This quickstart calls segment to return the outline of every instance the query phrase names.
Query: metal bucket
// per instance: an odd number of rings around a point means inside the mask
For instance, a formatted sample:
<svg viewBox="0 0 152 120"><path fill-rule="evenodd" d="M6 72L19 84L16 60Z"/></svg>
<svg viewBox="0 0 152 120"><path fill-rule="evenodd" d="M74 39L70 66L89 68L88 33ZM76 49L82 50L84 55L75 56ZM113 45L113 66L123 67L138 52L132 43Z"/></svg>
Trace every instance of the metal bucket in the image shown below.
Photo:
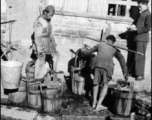
<svg viewBox="0 0 152 120"><path fill-rule="evenodd" d="M18 89L19 87L19 86L21 75L23 64L21 62L17 61L4 61L2 62L1 63L1 76L2 84L3 88L8 89Z"/></svg>
<svg viewBox="0 0 152 120"><path fill-rule="evenodd" d="M26 100L26 83L25 82L21 80L20 82L20 86L17 91L9 94L8 96L8 100L13 103L17 104L22 103Z"/></svg>

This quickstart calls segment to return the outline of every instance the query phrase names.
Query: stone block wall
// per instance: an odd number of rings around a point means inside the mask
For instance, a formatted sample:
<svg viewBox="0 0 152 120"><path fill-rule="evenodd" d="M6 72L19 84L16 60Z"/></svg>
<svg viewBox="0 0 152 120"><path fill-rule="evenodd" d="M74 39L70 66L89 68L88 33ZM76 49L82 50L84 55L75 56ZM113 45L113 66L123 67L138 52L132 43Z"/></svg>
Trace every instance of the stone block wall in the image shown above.
<svg viewBox="0 0 152 120"><path fill-rule="evenodd" d="M89 46L93 46L97 44L99 42L95 42L91 40L79 37L81 35L85 36L89 36L96 39L100 40L101 32L102 29L107 25L109 25L110 31L111 29L110 34L111 34L115 35L117 39L116 45L127 48L126 41L127 40L121 39L119 38L118 34L125 31L130 24L131 23L122 23L111 21L101 20L76 17L69 17L65 16L55 15L52 20L53 30L56 42L57 42L58 46L58 50L59 50L61 55L59 64L60 68L64 70L65 72L67 69L67 64L69 59L71 59L71 54L70 49L77 50L77 49L82 47L84 44L88 44ZM151 43L151 39L147 49L146 58L146 64L145 73L146 75L150 75L151 65ZM115 64L115 76L120 76L122 73L120 66L117 60L115 59L114 58ZM127 61L127 51L121 50L121 51ZM103 38L108 34L104 33L104 37Z"/></svg>

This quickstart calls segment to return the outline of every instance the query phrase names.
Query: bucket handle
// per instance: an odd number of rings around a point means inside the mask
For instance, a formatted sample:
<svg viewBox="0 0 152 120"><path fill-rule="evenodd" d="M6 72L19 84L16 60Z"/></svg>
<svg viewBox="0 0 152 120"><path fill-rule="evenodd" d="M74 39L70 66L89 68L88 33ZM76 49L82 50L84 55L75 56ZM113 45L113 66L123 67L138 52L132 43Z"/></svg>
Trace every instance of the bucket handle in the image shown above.
<svg viewBox="0 0 152 120"><path fill-rule="evenodd" d="M133 96L132 95L134 91L134 82L130 82L130 86L128 87L130 87L129 96ZM118 83L120 81L117 81L117 86L117 90L121 90L121 87Z"/></svg>

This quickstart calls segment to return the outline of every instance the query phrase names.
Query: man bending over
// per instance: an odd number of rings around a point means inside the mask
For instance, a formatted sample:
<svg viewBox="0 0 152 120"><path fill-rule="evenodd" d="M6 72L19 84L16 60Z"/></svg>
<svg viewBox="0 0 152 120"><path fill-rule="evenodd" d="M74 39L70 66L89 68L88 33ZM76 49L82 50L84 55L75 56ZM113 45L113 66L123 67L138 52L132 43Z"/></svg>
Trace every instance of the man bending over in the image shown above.
<svg viewBox="0 0 152 120"><path fill-rule="evenodd" d="M92 52L97 52L97 56L95 57L93 62L92 65L92 69L94 70L93 93L93 102L92 107L97 111L104 110L108 108L104 106L103 107L102 103L107 93L108 88L108 84L109 82L112 78L113 70L114 68L113 57L116 57L119 62L121 66L124 77L127 81L127 68L124 57L123 56L119 50L111 46L110 45L112 45L115 43L116 39L113 35L109 35L106 39L106 42L103 42L98 44L92 48L88 50L84 51L83 52L84 55L88 55L94 53ZM98 102L97 101L97 97L99 89L99 87L102 87L100 95Z"/></svg>

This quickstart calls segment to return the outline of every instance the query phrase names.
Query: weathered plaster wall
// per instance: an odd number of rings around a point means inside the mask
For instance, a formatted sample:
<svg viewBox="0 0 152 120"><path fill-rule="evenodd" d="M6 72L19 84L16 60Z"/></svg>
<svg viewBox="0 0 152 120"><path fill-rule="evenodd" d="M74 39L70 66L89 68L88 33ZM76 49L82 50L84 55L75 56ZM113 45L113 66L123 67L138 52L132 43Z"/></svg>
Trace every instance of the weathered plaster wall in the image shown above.
<svg viewBox="0 0 152 120"><path fill-rule="evenodd" d="M1 22L5 21L6 20L7 6L6 0L1 0ZM6 25L1 25L1 33L4 33L6 28Z"/></svg>
<svg viewBox="0 0 152 120"><path fill-rule="evenodd" d="M56 42L57 42L58 46L57 48L60 53L59 64L59 69L62 70L67 71L67 64L68 62L71 58L71 53L69 49L77 50L77 49L82 47L83 44L87 44L91 46L97 44L96 42L78 37L79 35L90 36L97 39L100 39L101 31L106 24L110 24L111 34L114 34L118 39L117 38L117 43L118 45L126 47L126 41L121 39L116 35L126 30L126 27L130 24L126 23L121 23L110 21L92 19L75 17L69 17L65 16L55 15L52 20L53 30ZM29 48L31 44L31 35L33 31L33 24L35 20L39 14L39 6L45 6L46 1L44 0L12 0L14 1L9 0L8 5L7 19L10 20L14 19L17 20L13 25L12 34L12 41L17 44L15 45L20 48L18 52L14 52L14 59L22 61L26 64L29 59L30 54L31 50L29 50ZM151 74L150 70L151 62L151 50L150 43L146 54L147 55L145 73L147 75ZM115 59L115 75L118 76L121 74L121 70L118 62ZM123 55L127 58L127 53L126 51L122 51ZM9 37L7 33L6 38ZM23 72L24 74L24 69Z"/></svg>

